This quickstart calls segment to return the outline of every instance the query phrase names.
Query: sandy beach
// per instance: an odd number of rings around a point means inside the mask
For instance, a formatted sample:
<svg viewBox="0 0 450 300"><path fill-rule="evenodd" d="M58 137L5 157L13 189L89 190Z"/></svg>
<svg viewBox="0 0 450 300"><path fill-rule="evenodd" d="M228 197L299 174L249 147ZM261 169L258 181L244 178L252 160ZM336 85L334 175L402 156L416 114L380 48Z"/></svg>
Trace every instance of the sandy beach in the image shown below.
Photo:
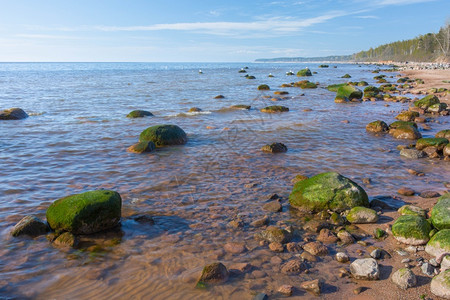
<svg viewBox="0 0 450 300"><path fill-rule="evenodd" d="M417 86L412 90L412 94L422 93L427 93L428 90L432 88L445 88L450 89L450 69L441 69L435 70L423 69L418 70L405 70L401 71L402 74L409 77L414 79L418 78L423 79L425 83ZM450 93L440 93L436 94L440 100L450 105Z"/></svg>

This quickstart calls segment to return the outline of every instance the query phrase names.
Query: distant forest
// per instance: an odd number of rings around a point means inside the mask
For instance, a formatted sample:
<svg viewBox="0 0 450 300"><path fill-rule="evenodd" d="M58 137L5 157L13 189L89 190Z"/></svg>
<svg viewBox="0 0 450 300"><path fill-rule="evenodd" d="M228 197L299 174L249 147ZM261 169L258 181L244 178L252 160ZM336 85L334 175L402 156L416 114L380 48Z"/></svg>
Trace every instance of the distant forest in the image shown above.
<svg viewBox="0 0 450 300"><path fill-rule="evenodd" d="M441 27L438 33L430 33L419 36L413 39L395 42L386 44L350 55L306 58L302 57L287 57L268 59L257 59L256 62L298 62L341 61L375 62L384 61L394 61L398 62L402 61L425 62L450 62L450 19L445 26Z"/></svg>

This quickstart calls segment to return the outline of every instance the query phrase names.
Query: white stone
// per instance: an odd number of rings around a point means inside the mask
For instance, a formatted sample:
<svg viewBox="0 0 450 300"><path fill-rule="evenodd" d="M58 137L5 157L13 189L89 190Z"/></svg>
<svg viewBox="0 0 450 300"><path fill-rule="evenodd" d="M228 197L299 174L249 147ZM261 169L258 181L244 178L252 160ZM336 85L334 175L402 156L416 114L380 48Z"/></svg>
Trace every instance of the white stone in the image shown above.
<svg viewBox="0 0 450 300"><path fill-rule="evenodd" d="M352 274L353 277L357 279L370 280L375 280L379 279L379 269L378 264L376 260L372 258L367 258L365 259L358 259L353 262L350 266L350 270Z"/></svg>
<svg viewBox="0 0 450 300"><path fill-rule="evenodd" d="M433 278L430 285L431 292L436 296L441 297L445 299L450 299L450 270L446 270L446 271L441 273Z"/></svg>
<svg viewBox="0 0 450 300"><path fill-rule="evenodd" d="M394 283L401 289L405 289L416 286L417 282L417 280L415 274L409 269L405 268L397 270L395 273L394 272L391 278Z"/></svg>

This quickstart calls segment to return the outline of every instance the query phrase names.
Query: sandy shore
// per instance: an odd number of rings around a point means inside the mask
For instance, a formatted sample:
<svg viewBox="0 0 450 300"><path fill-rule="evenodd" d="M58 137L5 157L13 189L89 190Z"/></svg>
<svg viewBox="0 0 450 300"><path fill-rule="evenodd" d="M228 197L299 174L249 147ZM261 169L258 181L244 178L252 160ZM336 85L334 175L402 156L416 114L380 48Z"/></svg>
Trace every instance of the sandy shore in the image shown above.
<svg viewBox="0 0 450 300"><path fill-rule="evenodd" d="M443 69L435 70L422 69L418 70L402 70L401 73L406 76L416 79L418 78L423 79L425 83L417 86L411 91L414 93L424 93L431 88L446 88L450 90L450 69ZM450 93L440 93L436 94L442 102L450 104Z"/></svg>

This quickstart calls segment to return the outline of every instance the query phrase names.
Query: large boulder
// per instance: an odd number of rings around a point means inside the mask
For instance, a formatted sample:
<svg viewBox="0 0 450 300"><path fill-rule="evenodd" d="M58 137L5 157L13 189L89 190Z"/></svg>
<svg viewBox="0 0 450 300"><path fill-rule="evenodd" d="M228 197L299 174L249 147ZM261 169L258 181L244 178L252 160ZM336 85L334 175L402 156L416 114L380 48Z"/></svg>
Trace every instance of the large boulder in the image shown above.
<svg viewBox="0 0 450 300"><path fill-rule="evenodd" d="M308 69L310 68L306 68L304 69L303 69L297 72L297 76L301 77L308 76L312 76L312 74L310 70Z"/></svg>
<svg viewBox="0 0 450 300"><path fill-rule="evenodd" d="M449 140L445 138L422 138L416 141L416 149L418 150L422 150L428 147L436 147L438 151L439 151L443 150L445 146L449 143Z"/></svg>
<svg viewBox="0 0 450 300"><path fill-rule="evenodd" d="M446 193L439 198L437 203L432 209L431 216L431 220L434 227L439 230L444 229L450 229L450 193Z"/></svg>
<svg viewBox="0 0 450 300"><path fill-rule="evenodd" d="M182 145L186 144L187 140L187 136L185 132L179 126L175 125L158 125L147 128L140 134L139 141L142 142L147 141L151 141L158 147L170 145Z"/></svg>
<svg viewBox="0 0 450 300"><path fill-rule="evenodd" d="M289 197L289 201L292 206L300 210L311 211L321 211L330 209L334 211L341 212L352 208L356 206L363 206L368 207L369 205L368 197L365 191L353 181L335 172L330 172L326 173L322 173L305 180L296 183Z"/></svg>
<svg viewBox="0 0 450 300"><path fill-rule="evenodd" d="M338 88L337 92L335 102L337 98L338 99L343 99L348 100L357 99L361 99L363 95L362 91L355 87L350 85L345 85Z"/></svg>
<svg viewBox="0 0 450 300"><path fill-rule="evenodd" d="M426 110L431 106L435 104L439 104L440 103L439 98L433 95L428 95L421 99L415 102L414 101L414 106L422 109Z"/></svg>
<svg viewBox="0 0 450 300"><path fill-rule="evenodd" d="M403 121L414 121L416 117L419 117L419 113L414 111L403 111L395 117L397 119Z"/></svg>
<svg viewBox="0 0 450 300"><path fill-rule="evenodd" d="M399 241L406 244L413 245L422 245L427 243L429 239L429 235L431 230L431 226L428 221L424 218L420 216L414 215L402 215L396 220L392 226L392 233L395 238Z"/></svg>
<svg viewBox="0 0 450 300"><path fill-rule="evenodd" d="M430 240L425 247L425 251L429 254L438 257L446 253L450 253L450 229L445 229L438 231Z"/></svg>
<svg viewBox="0 0 450 300"><path fill-rule="evenodd" d="M450 299L450 269L441 273L433 278L430 285L431 292L436 296L440 297L444 299Z"/></svg>
<svg viewBox="0 0 450 300"><path fill-rule="evenodd" d="M9 108L11 109L7 109L0 112L0 120L17 120L24 119L28 117L28 115L26 112L19 108Z"/></svg>
<svg viewBox="0 0 450 300"><path fill-rule="evenodd" d="M76 234L90 234L111 228L115 226L119 223L121 216L121 210L122 200L120 196L117 192L106 190L97 190L73 195L57 200L51 204L46 213L47 221L50 227L56 231L67 231Z"/></svg>

